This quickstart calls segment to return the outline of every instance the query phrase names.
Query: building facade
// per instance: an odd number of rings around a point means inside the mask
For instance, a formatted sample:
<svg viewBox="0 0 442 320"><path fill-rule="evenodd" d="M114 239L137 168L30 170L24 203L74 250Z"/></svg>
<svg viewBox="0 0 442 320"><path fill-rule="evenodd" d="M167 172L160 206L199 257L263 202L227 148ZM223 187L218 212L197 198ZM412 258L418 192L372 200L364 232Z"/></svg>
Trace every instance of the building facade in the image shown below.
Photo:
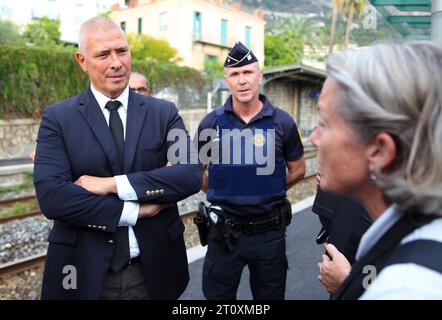
<svg viewBox="0 0 442 320"><path fill-rule="evenodd" d="M236 41L241 41L254 52L260 62L264 62L264 31L265 23L263 14L260 10L252 14L242 11L239 3L232 6L223 5L222 1L194 0L131 0L128 7L114 6L110 16L115 21L128 33L147 34L156 38L167 40L171 46L178 50L178 56L183 59L180 64L198 69L203 71L205 61L212 60L223 62L227 54Z"/></svg>
<svg viewBox="0 0 442 320"><path fill-rule="evenodd" d="M46 16L50 19L60 19L60 24L61 40L68 43L77 44L79 31L81 24L88 19L96 15L109 11L112 3L118 2L124 4L124 0L33 0L0 0L0 19L6 19L12 21L22 29L31 22Z"/></svg>

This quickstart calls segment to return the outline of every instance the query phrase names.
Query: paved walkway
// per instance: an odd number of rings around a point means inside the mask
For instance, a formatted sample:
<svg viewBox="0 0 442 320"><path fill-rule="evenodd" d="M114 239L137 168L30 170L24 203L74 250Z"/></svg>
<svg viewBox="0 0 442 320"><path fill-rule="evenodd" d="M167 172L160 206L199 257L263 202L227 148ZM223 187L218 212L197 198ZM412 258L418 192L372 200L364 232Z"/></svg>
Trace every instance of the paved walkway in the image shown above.
<svg viewBox="0 0 442 320"><path fill-rule="evenodd" d="M296 213L295 213L292 221L287 230L287 253L289 264L286 289L286 299L290 300L295 299L328 299L328 295L316 278L318 273L317 263L320 259L323 252L323 248L315 244L315 238L320 229L320 224L316 214L311 213L311 206ZM189 266L190 278L189 286L180 299L193 300L197 300L204 299L201 288L201 283L203 260L201 252L189 252L189 261L191 262ZM252 299L248 283L249 274L247 268L245 268L242 277L237 298L243 300L248 300Z"/></svg>

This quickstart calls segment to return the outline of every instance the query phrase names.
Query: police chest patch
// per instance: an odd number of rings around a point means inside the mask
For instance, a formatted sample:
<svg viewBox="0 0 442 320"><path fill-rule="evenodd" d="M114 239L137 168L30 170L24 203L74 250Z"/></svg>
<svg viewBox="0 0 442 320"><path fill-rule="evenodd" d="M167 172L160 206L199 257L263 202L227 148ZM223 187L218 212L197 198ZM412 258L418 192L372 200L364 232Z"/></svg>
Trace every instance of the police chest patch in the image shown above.
<svg viewBox="0 0 442 320"><path fill-rule="evenodd" d="M255 134L253 139L255 147L260 147L264 146L264 145L266 141L265 137L262 133L259 133Z"/></svg>

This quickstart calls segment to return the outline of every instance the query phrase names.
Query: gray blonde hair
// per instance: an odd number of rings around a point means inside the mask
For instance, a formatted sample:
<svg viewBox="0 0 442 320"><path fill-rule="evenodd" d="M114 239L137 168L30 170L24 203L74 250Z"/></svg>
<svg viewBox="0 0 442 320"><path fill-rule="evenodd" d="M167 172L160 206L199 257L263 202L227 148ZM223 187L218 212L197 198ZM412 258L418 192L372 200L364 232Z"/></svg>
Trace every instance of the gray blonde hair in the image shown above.
<svg viewBox="0 0 442 320"><path fill-rule="evenodd" d="M442 46L428 41L415 41L393 45L377 45L367 49L343 52L331 57L327 64L327 71L330 77L335 80L342 90L336 109L339 114L349 123L359 141L363 143L369 141L382 131L391 135L396 142L397 156L392 165L379 172L375 172L377 183L387 198L397 204L405 211L413 210L422 214L433 214L442 215Z"/></svg>

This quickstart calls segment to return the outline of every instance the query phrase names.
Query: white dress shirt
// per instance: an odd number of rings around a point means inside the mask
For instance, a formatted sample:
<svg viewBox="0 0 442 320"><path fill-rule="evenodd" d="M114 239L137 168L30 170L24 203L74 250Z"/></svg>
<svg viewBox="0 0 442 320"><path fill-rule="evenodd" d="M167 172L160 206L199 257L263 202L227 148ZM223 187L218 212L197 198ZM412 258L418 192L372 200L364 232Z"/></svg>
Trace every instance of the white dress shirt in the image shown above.
<svg viewBox="0 0 442 320"><path fill-rule="evenodd" d="M388 266L381 271L373 282L359 299L363 300L416 299L442 299L442 274L426 267L412 263L402 263ZM374 222L366 232L361 239L356 258L358 260L365 255L388 229L401 218L401 213L396 205L392 205ZM400 244L404 244L416 240L431 240L442 242L442 217L415 230L410 234L403 238Z"/></svg>
<svg viewBox="0 0 442 320"><path fill-rule="evenodd" d="M136 225L139 209L139 204L136 200L138 199L135 191L131 185L126 175L119 175L114 177L115 179L119 198L124 201L125 201L118 226L128 226L129 235L130 257L132 258L138 256L140 253L138 244L132 226ZM107 102L111 100L117 100L123 105L117 110L123 125L124 139L126 135L126 128L127 112L129 96L129 86L127 86L120 96L115 99L110 99L106 96L94 88L94 87L91 83L91 90L102 111L108 125L109 125L110 112L105 107Z"/></svg>

